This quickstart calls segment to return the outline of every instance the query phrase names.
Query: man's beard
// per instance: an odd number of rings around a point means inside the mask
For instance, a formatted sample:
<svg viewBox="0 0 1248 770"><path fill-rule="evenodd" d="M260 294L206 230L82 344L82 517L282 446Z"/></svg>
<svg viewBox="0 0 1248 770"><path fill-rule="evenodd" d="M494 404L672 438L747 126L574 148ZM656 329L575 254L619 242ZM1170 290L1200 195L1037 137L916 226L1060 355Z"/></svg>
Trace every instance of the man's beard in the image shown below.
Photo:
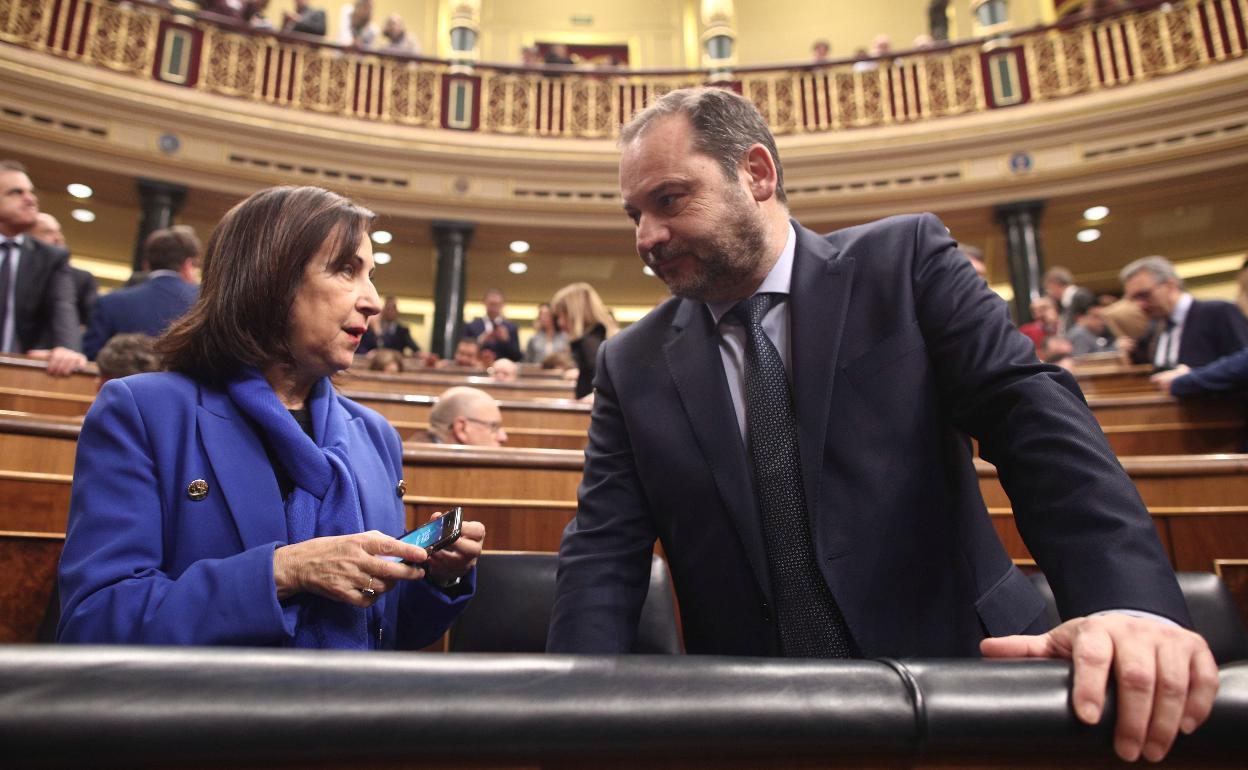
<svg viewBox="0 0 1248 770"><path fill-rule="evenodd" d="M688 241L671 240L651 250L652 265L691 254L696 262L696 268L691 274L663 279L674 296L704 302L738 298L721 296L723 292L733 289L754 275L758 265L764 258L766 243L764 228L748 207L734 202L726 207L720 230L707 238Z"/></svg>

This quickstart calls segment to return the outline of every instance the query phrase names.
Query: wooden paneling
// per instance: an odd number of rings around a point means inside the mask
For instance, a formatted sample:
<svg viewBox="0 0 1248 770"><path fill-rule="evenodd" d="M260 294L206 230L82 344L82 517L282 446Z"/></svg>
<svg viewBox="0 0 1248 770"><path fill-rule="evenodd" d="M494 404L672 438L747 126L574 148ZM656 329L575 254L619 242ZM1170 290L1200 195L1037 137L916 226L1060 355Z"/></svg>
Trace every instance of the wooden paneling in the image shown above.
<svg viewBox="0 0 1248 770"><path fill-rule="evenodd" d="M65 536L59 533L0 531L0 563L4 570L4 579L0 581L0 643L35 643L55 583L56 571Z"/></svg>

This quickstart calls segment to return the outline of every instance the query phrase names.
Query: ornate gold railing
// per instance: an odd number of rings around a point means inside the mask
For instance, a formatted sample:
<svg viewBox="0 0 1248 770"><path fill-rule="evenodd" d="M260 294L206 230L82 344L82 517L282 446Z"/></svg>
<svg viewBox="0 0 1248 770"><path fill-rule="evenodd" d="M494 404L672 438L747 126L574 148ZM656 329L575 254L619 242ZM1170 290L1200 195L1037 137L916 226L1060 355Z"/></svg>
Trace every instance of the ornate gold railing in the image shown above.
<svg viewBox="0 0 1248 770"><path fill-rule="evenodd" d="M140 1L121 5L105 0L0 0L0 42L182 87L301 110L397 124L528 136L611 138L623 122L652 97L680 87L710 82L711 73L699 70L673 72L537 70L487 65L453 67L445 61L375 54L337 47L308 38L251 31L203 14L195 18ZM1170 3L1144 3L1127 12L1023 31L1007 37L899 54L886 59L788 68L745 68L715 77L755 101L777 134L822 132L902 124L1061 98L1134 83L1242 57L1248 49L1248 0L1189 0Z"/></svg>

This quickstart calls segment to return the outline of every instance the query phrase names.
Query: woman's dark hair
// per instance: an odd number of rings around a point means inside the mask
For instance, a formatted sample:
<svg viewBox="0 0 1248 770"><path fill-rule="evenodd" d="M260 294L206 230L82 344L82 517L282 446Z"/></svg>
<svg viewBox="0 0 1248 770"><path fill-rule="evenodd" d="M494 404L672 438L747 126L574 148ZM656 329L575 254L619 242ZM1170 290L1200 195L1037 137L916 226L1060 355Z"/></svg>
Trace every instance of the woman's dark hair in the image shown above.
<svg viewBox="0 0 1248 770"><path fill-rule="evenodd" d="M329 240L334 264L352 259L375 214L343 197L321 188L282 186L259 191L230 210L213 231L203 257L203 275L199 296L194 306L157 341L157 348L168 369L211 384L222 384L246 365L261 368L276 362L295 364L287 343L289 332L289 315L309 262Z"/></svg>

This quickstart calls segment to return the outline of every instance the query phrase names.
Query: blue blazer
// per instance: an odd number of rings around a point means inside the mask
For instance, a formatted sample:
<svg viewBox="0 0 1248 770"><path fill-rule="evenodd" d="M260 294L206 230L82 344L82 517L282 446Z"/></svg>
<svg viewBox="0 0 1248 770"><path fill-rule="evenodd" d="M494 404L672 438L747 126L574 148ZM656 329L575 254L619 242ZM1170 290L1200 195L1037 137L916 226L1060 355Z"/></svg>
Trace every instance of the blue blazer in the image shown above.
<svg viewBox="0 0 1248 770"><path fill-rule="evenodd" d="M293 640L297 611L278 602L273 578L273 550L287 542L283 500L262 441L225 392L174 373L141 374L105 383L84 422L78 445L67 537L60 566L61 617L57 639L68 642L101 643L283 646ZM338 396L347 414L348 454L359 490L364 528L398 536L404 531L404 505L397 488L403 472L400 438L379 414ZM369 613L370 635L375 646L419 649L437 639L468 600L470 591L454 599L425 581L404 583L382 596ZM188 485L197 480L207 482L208 496L196 501L188 493ZM464 580L473 589L475 574Z"/></svg>
<svg viewBox="0 0 1248 770"><path fill-rule="evenodd" d="M83 338L83 352L91 360L95 359L99 351L113 335L124 333L140 333L155 337L160 335L176 320L190 309L198 296L198 287L172 275L157 275L136 286L116 290L98 298L87 331Z"/></svg>
<svg viewBox="0 0 1248 770"><path fill-rule="evenodd" d="M898 217L821 236L798 226L789 308L793 399L816 560L863 656L922 657L977 656L980 639L1041 628L1044 602L1006 554L985 508L966 433L979 439L982 457L996 465L1024 540L1052 583L1064 617L1108 609L1140 609L1188 623L1186 608L1151 520L1068 373L1037 361L1031 343L1011 324L1005 304L978 277L936 217ZM689 653L775 656L780 651L769 570L749 463L725 377L716 327L703 303L673 298L604 344L599 351L592 418L577 514L564 533L548 647L551 651L628 652L632 647L656 535L670 563Z"/></svg>

